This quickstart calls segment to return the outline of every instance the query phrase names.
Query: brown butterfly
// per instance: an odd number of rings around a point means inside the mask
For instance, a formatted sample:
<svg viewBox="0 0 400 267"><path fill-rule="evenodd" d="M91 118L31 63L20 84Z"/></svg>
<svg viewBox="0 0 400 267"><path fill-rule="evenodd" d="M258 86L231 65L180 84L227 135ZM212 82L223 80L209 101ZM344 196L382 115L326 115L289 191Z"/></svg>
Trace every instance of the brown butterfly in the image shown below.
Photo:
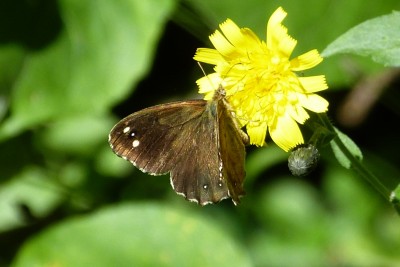
<svg viewBox="0 0 400 267"><path fill-rule="evenodd" d="M245 194L243 187L245 172L244 168L245 152L245 146L248 142L248 137L238 126L230 111L229 104L225 98L225 91L221 86L215 93L212 100L208 101L202 100L193 100L176 102L154 106L136 112L123 119L114 126L109 135L109 142L112 149L117 155L129 161L142 171L154 175L170 173L170 182L176 193L183 196L188 200L203 205L217 202L230 197L236 206L239 202L239 198Z"/></svg>

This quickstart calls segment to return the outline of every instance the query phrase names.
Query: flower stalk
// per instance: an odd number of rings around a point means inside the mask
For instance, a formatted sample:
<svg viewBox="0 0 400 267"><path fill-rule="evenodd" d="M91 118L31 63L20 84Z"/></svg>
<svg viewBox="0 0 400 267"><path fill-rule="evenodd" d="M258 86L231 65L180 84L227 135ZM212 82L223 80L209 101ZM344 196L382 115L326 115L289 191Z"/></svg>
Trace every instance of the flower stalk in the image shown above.
<svg viewBox="0 0 400 267"><path fill-rule="evenodd" d="M368 182L388 200L390 200L390 195L391 191L383 184L381 182L378 177L377 177L370 171L366 167L362 162L360 158L350 151L348 147L344 144L341 138L340 139L336 133L336 136L331 140L340 150L350 162L350 166L354 171ZM329 119L325 113L319 113L318 116L321 122L330 132L335 133L336 131L334 127Z"/></svg>

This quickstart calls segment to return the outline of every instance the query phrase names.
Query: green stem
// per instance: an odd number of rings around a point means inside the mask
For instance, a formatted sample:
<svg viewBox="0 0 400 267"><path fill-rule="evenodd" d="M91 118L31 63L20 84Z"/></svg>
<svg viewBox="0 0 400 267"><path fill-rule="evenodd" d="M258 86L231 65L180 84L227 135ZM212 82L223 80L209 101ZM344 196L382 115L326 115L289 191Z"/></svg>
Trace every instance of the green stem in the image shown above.
<svg viewBox="0 0 400 267"><path fill-rule="evenodd" d="M362 164L361 160L356 157L349 151L345 145L337 136L331 141L336 143L336 144L344 154L348 158L351 163L352 168L362 177L366 180L375 188L389 201L390 199L390 194L391 190L384 186L379 179ZM331 122L325 113L319 113L319 117L326 128L335 133L336 132Z"/></svg>

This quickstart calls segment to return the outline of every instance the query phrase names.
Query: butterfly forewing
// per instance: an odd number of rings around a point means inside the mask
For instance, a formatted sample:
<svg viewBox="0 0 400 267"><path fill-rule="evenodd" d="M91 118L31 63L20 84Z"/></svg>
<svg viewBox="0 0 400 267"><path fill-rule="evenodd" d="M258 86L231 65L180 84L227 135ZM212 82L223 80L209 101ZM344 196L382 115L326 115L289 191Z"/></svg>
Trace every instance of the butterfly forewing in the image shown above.
<svg viewBox="0 0 400 267"><path fill-rule="evenodd" d="M194 100L160 105L144 109L134 113L121 120L111 131L109 137L109 142L114 152L119 156L131 162L142 171L155 175L163 174L169 172L175 164L173 159L180 156L179 152L180 146L177 141L182 133L181 130L185 127L186 123L196 119L202 115L206 101L198 100Z"/></svg>

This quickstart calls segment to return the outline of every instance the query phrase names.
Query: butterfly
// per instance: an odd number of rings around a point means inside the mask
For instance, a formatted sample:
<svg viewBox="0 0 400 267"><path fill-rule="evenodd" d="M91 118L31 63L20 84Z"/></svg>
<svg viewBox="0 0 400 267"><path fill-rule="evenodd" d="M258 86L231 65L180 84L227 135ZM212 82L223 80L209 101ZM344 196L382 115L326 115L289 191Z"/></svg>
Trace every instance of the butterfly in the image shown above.
<svg viewBox="0 0 400 267"><path fill-rule="evenodd" d="M153 106L136 112L119 121L112 129L109 135L109 143L115 154L129 161L143 172L153 175L158 175L170 173L170 183L175 192L190 201L203 205L215 203L230 197L236 206L240 202L239 198L245 194L243 187L245 175L244 163L245 159L245 146L248 142L248 136L240 128L232 115L230 106L225 96L225 90L220 86L215 92L212 100L192 100L175 102Z"/></svg>

